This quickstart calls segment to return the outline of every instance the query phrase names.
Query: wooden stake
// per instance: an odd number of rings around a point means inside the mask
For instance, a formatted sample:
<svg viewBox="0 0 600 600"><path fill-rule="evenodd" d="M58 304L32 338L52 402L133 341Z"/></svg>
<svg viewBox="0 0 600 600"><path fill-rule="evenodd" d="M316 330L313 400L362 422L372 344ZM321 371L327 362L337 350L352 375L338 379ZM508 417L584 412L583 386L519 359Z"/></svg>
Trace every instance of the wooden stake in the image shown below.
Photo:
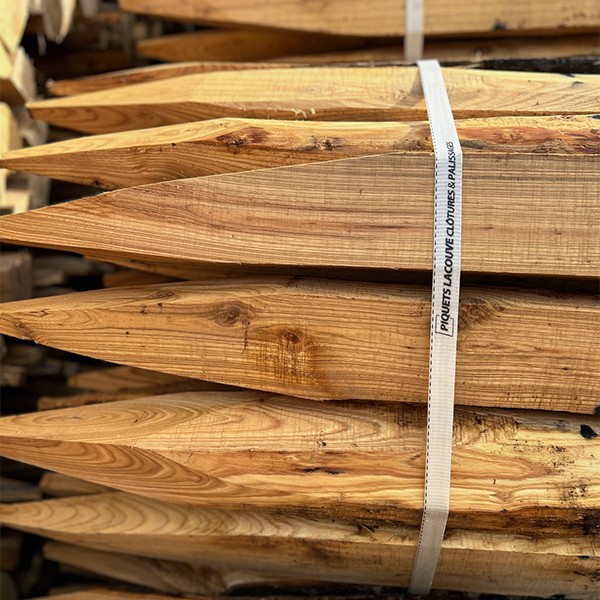
<svg viewBox="0 0 600 600"><path fill-rule="evenodd" d="M217 568L249 569L277 577L306 577L307 573L318 580L401 586L407 586L418 533L416 529L401 529L382 523L376 529L361 521L348 524L273 515L250 510L232 511L174 506L120 493L116 493L0 507L1 523L18 529L85 546L165 560L199 560ZM434 587L477 592L547 596L559 593L572 597L593 600L600 588L596 576L600 560L594 538L572 535L566 539L547 536L530 537L513 534L455 530L448 532L444 541ZM544 577L531 577L541 569Z"/></svg>
<svg viewBox="0 0 600 600"><path fill-rule="evenodd" d="M134 84L154 82L194 74L210 73L221 71L229 71L267 69L281 69L284 65L277 63L251 63L211 61L205 62L189 62L153 65L71 79L65 79L57 81L48 81L47 86L48 92L55 96L68 96L91 92L95 92Z"/></svg>
<svg viewBox="0 0 600 600"><path fill-rule="evenodd" d="M365 41L360 38L314 35L303 33L296 34L289 32L218 30L204 30L158 37L138 41L136 46L139 55L156 60L171 61L259 61L291 55L314 54L339 50L355 49L365 45Z"/></svg>
<svg viewBox="0 0 600 600"><path fill-rule="evenodd" d="M438 59L442 64L458 62L475 63L500 59L512 59L521 60L546 58L551 59L581 56L597 56L600 52L598 37L593 35L561 36L548 37L537 37L460 39L425 39L423 57L427 59ZM404 61L403 45L392 45L379 47L305 55L288 56L272 61L290 64L325 64L365 62Z"/></svg>
<svg viewBox="0 0 600 600"><path fill-rule="evenodd" d="M318 399L354 399L426 402L429 339L430 289L422 287L280 278L255 279L118 288L3 304L0 308L0 332L95 358L200 379ZM539 409L591 413L597 408L600 374L596 368L600 350L595 341L600 337L597 301L594 296L580 295L561 297L544 292L525 292L496 289L471 288L462 293L459 328L456 400L458 404Z"/></svg>
<svg viewBox="0 0 600 600"><path fill-rule="evenodd" d="M176 179L305 163L398 151L432 151L429 124L420 122L398 123L343 123L239 119L219 119L136 131L85 137L6 153L0 162L6 168L45 175L55 178L112 189ZM513 117L463 120L456 123L464 152L531 152L549 154L600 154L600 131L597 118L583 117Z"/></svg>
<svg viewBox="0 0 600 600"><path fill-rule="evenodd" d="M0 219L0 238L3 242L32 245L84 253L106 261L134 260L158 263L220 263L219 268L239 265L431 270L432 234L433 158L430 153L406 152L160 183L123 190ZM597 156L473 152L465 156L463 240L462 271L574 277L595 277L600 269L600 185ZM313 147L335 146L334 140L318 138Z"/></svg>
<svg viewBox="0 0 600 600"><path fill-rule="evenodd" d="M3 456L118 489L178 504L241 509L253 507L349 522L365 519L370 526L387 522L418 526L422 504L426 413L424 407L406 404L338 403L314 403L245 390L241 392L193 392L0 418L1 452ZM535 411L513 412L497 409L459 408L455 417L452 485L449 528L505 530L515 534L542 533L560 536L596 532L600 477L593 457L599 446L597 417L577 415L569 416Z"/></svg>
<svg viewBox="0 0 600 600"><path fill-rule="evenodd" d="M48 559L73 567L80 568L95 574L134 584L160 592L179 594L189 594L209 596L219 596L240 588L249 586L290 585L310 585L310 581L285 579L261 575L247 571L220 570L191 564L187 562L169 561L91 549L57 542L49 542L44 545L44 556Z"/></svg>
<svg viewBox="0 0 600 600"><path fill-rule="evenodd" d="M204 24L266 27L348 35L377 36L403 36L405 22L404 3L393 0L375 0L368 4L361 0L330 0L325 4L311 3L310 8L301 0L290 0L275 3L262 0L246 0L242 3L237 0L193 0L183 3L174 3L169 0L118 0L122 9L130 11ZM457 0L450 5L446 0L428 0L425 12L424 30L427 35L453 34L496 33L500 31L515 31L522 32L595 28L600 24L600 9L594 0L578 0L577 11L559 0L523 0L518 3L507 3L500 0L492 0L478 4L476 11L468 0Z"/></svg>
<svg viewBox="0 0 600 600"><path fill-rule="evenodd" d="M326 69L302 68L217 72L195 75L68 97L33 102L28 105L35 118L46 120L55 125L90 133L103 133L145 128L206 119L228 117L271 118L328 121L344 120L381 121L426 120L425 104L416 67L389 67L371 68L331 67ZM600 79L592 75L583 75L573 78L555 74L445 69L444 76L455 118L498 116L538 116L560 114L590 114L597 110Z"/></svg>
<svg viewBox="0 0 600 600"><path fill-rule="evenodd" d="M145 83L187 75L223 71L230 71L302 67L321 64L327 65L363 62L374 63L403 61L403 46L395 45L354 50L285 57L269 62L235 62L223 61L183 62L149 66L73 79L47 82L48 91L54 96L66 96L109 89L139 83ZM476 62L501 58L506 59L549 58L583 56L597 56L600 52L597 35L591 35L539 37L462 40L425 41L424 57L437 58L443 63L447 61Z"/></svg>

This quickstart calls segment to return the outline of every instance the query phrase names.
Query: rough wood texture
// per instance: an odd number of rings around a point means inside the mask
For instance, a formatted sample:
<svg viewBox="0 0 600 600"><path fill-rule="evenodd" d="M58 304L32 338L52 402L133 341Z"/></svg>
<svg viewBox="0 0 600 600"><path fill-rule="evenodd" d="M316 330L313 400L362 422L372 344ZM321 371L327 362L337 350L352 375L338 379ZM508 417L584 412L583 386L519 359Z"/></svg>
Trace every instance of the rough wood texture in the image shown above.
<svg viewBox="0 0 600 600"><path fill-rule="evenodd" d="M404 34L405 17L404 3L393 0L374 0L367 4L362 0L331 0L327 2L306 2L302 0L280 0L276 2L261 0L192 0L182 3L174 3L170 0L119 0L120 7L126 10L161 16L175 20L188 20L203 24L267 27L348 35L379 36L399 36ZM600 8L595 0L578 0L576 7L559 0L523 0L517 3L494 0L478 2L475 10L471 1L461 0L451 3L446 0L428 0L425 11L424 31L427 35L487 33L510 30L521 32L547 30L591 29L600 25Z"/></svg>
<svg viewBox="0 0 600 600"><path fill-rule="evenodd" d="M577 36L551 37L489 38L468 40L464 39L425 40L423 57L427 59L438 59L442 64L453 62L479 62L483 60L506 59L533 59L584 56L597 56L600 52L600 44L597 35L578 35ZM294 64L328 64L361 62L404 61L403 45L395 45L344 51L305 55L287 56L273 61Z"/></svg>
<svg viewBox="0 0 600 600"><path fill-rule="evenodd" d="M278 63L252 63L208 61L206 62L189 62L153 65L71 79L66 79L47 82L47 88L49 93L56 96L68 96L91 92L101 91L133 84L154 82L187 75L209 73L221 71L229 71L267 69L281 69L282 65Z"/></svg>
<svg viewBox="0 0 600 600"><path fill-rule="evenodd" d="M52 144L8 152L0 160L0 167L45 175L53 178L113 189L169 180L313 162L398 151L432 151L429 123L424 122L394 123L343 123L239 119L220 119L127 132L77 138ZM531 152L547 154L600 154L600 122L591 116L575 117L508 117L457 121L457 128L464 152Z"/></svg>
<svg viewBox="0 0 600 600"><path fill-rule="evenodd" d="M364 520L371 526L386 522L413 526L419 524L423 490L426 412L425 407L404 404L334 403L307 403L299 399L248 392L193 392L1 418L0 423L3 456L158 500L206 507L257 508L344 521ZM600 475L593 459L600 446L597 418L562 414L459 408L455 420L449 529L507 530L514 534L542 533L555 536L586 535L597 539L599 528Z"/></svg>
<svg viewBox="0 0 600 600"><path fill-rule="evenodd" d="M348 524L272 515L249 510L239 511L179 507L119 493L0 507L1 522L12 527L33 532L61 541L165 560L188 560L193 556L217 568L253 569L272 576L305 577L308 572L314 579L383 585L407 586L418 532L414 529L398 529L382 523L378 529L363 526L360 521ZM562 593L570 598L593 599L600 588L596 575L600 562L597 540L591 537L571 536L567 539L542 536L529 537L497 533L450 530L444 541L433 587L467 591L546 596ZM531 577L542 570L544 577Z"/></svg>
<svg viewBox="0 0 600 600"><path fill-rule="evenodd" d="M183 62L149 66L73 79L47 82L47 88L51 95L64 96L104 90L127 85L157 81L187 75L223 71L227 71L301 67L310 65L365 62L398 61L403 60L403 47L398 45L288 57L277 59L272 62L235 62L225 61ZM502 58L549 58L583 56L598 56L600 48L597 35L579 35L560 37L520 38L516 40L510 38L463 40L425 41L424 58L438 58L442 64L447 61L463 61L468 62Z"/></svg>
<svg viewBox="0 0 600 600"><path fill-rule="evenodd" d="M118 288L4 304L0 308L0 332L5 334L105 360L200 379L318 399L354 399L426 402L430 314L430 289L425 287L294 279L284 277ZM600 336L599 306L594 295L563 295L546 292L526 292L487 288L467 288L462 292L458 338L456 402L460 404L573 411L591 414L598 404Z"/></svg>
<svg viewBox="0 0 600 600"><path fill-rule="evenodd" d="M291 55L314 54L332 51L359 48L365 44L360 38L313 35L302 33L258 31L214 30L203 30L185 33L145 39L137 41L136 48L139 55L156 60L172 61L259 61Z"/></svg>
<svg viewBox="0 0 600 600"><path fill-rule="evenodd" d="M84 253L109 262L132 259L149 262L173 262L220 263L221 267L241 265L431 270L432 243L433 156L428 152L404 152L158 183L119 191L0 219L0 238L3 242L39 246ZM472 152L464 157L464 178L462 271L472 272L580 277L596 277L600 267L600 181L597 176L599 156Z"/></svg>
<svg viewBox="0 0 600 600"><path fill-rule="evenodd" d="M233 590L249 586L290 585L310 585L310 582L270 577L246 571L221 570L183 562L157 559L96 550L57 542L49 542L44 545L44 556L48 559L66 565L83 569L99 575L134 584L160 592L184 594L220 596Z"/></svg>
<svg viewBox="0 0 600 600"><path fill-rule="evenodd" d="M303 120L393 121L426 119L425 103L416 67L383 67L373 68L332 67L325 69L304 68L290 69L271 69L207 73L67 97L34 102L28 105L35 118L46 120L55 125L90 133L101 133L145 128L206 119L227 117L272 118ZM455 118L495 116L536 116L560 114L588 114L598 111L600 79L592 74L573 77L543 73L527 73L457 69L444 69L444 76Z"/></svg>
<svg viewBox="0 0 600 600"><path fill-rule="evenodd" d="M367 284L281 278L256 279L117 288L2 305L0 313L0 332L104 360L190 377L320 399L356 399L426 401L430 294L427 288L379 284ZM596 406L600 375L595 369L598 358L598 306L594 296L576 295L565 297L543 292L524 292L470 288L462 293L458 343L457 402L464 404L534 408L591 413Z"/></svg>

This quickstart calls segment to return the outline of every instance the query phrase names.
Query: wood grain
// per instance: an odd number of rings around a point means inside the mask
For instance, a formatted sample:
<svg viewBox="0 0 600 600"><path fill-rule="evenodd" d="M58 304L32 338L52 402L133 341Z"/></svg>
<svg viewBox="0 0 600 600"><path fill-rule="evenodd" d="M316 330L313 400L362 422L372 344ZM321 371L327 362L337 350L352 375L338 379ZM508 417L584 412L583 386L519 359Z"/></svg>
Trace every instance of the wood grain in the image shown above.
<svg viewBox="0 0 600 600"><path fill-rule="evenodd" d="M174 3L169 0L119 0L120 7L125 10L164 17L169 19L191 21L203 24L266 27L288 30L309 31L348 35L379 36L399 36L404 34L405 17L404 3L393 0L374 0L367 5L361 0L330 0L326 3L300 0L280 0L276 2L260 0L190 0L184 3ZM576 7L558 0L522 0L518 3L488 0L478 2L475 10L471 1L460 0L450 3L446 0L428 0L424 15L424 30L427 35L489 33L508 30L519 32L594 28L600 24L600 9L594 0L578 0Z"/></svg>
<svg viewBox="0 0 600 600"><path fill-rule="evenodd" d="M248 119L219 119L143 130L77 138L52 144L8 152L0 159L0 166L108 189L115 189L169 180L314 162L399 151L433 151L428 122L388 123L315 122ZM600 122L592 117L513 117L457 120L458 137L465 152L487 152L600 155Z"/></svg>
<svg viewBox="0 0 600 600"><path fill-rule="evenodd" d="M418 526L423 495L426 407L395 403L311 403L298 399L248 392L193 392L0 418L1 455L111 487L168 502L212 508L254 508L350 523L363 519L369 527L389 523ZM600 446L600 438L590 434L598 429L598 419L590 416L468 408L459 408L455 417L449 529L507 530L514 534L597 535L600 481L594 458Z"/></svg>
<svg viewBox="0 0 600 600"><path fill-rule="evenodd" d="M424 43L423 58L428 59L438 59L441 64L458 62L471 63L501 59L514 59L521 60L546 58L551 59L581 56L597 56L600 52L598 36L581 34L565 36L501 38L457 39L450 38L442 39L426 39ZM403 61L405 56L402 44L351 50L283 57L272 61L288 64L333 64L337 63Z"/></svg>
<svg viewBox="0 0 600 600"><path fill-rule="evenodd" d="M89 133L104 133L161 126L184 122L227 117L330 121L394 121L427 119L425 104L416 67L385 67L371 68L332 67L325 69L303 68L216 72L187 76L115 89L29 103L33 116L56 125ZM465 118L493 116L536 116L566 114L591 114L599 110L600 79L593 75L579 75L575 77L544 73L526 73L461 69L444 69L444 76L455 118Z"/></svg>
<svg viewBox="0 0 600 600"><path fill-rule="evenodd" d="M283 65L276 63L263 62L259 63L253 62L208 61L198 62L194 61L152 65L103 73L70 79L64 79L56 81L51 80L47 82L47 89L50 94L56 96L68 96L85 93L101 91L118 87L136 84L153 82L188 75L232 70L281 69Z"/></svg>
<svg viewBox="0 0 600 600"><path fill-rule="evenodd" d="M351 399L426 402L430 315L430 287L293 279L281 277L118 288L3 304L0 308L0 332L95 358L188 377L316 399ZM525 408L592 413L597 408L600 377L598 370L600 326L598 299L592 295L576 295L483 288L467 288L462 291L458 337L456 403L470 405Z"/></svg>
<svg viewBox="0 0 600 600"><path fill-rule="evenodd" d="M322 64L327 65L367 62L377 63L403 60L403 47L398 45L285 57L268 62L194 61L154 65L72 79L47 82L48 93L57 96L66 96L109 89L126 85L156 81L186 75L222 71L303 67ZM583 56L596 56L600 53L598 37L594 34L558 37L492 38L469 40L425 40L424 58L437 58L443 64L448 61L476 62L501 58L549 58Z"/></svg>
<svg viewBox="0 0 600 600"><path fill-rule="evenodd" d="M141 262L219 263L218 267L265 266L431 270L432 245L433 156L429 153L412 151L158 183L119 191L0 219L0 238L3 242L46 247L86 254L107 262L133 259ZM566 155L472 152L464 157L464 179L462 268L464 272L582 277L597 277L600 267L600 181L597 176L599 155ZM314 147L327 146L327 140L318 139Z"/></svg>
<svg viewBox="0 0 600 600"><path fill-rule="evenodd" d="M379 528L371 530L358 523L346 524L272 515L250 510L240 511L192 508L170 505L120 493L89 497L61 499L0 508L1 523L58 540L95 548L165 560L200 559L217 568L253 569L272 576L305 577L307 572L315 579L353 583L406 586L412 565L417 535L417 529L399 529L382 524ZM596 577L600 561L597 540L574 535L567 539L544 536L529 537L500 533L449 530L443 544L434 587L467 591L547 596L557 593L565 594L570 598L593 599L600 588ZM531 577L542 568L545 577Z"/></svg>

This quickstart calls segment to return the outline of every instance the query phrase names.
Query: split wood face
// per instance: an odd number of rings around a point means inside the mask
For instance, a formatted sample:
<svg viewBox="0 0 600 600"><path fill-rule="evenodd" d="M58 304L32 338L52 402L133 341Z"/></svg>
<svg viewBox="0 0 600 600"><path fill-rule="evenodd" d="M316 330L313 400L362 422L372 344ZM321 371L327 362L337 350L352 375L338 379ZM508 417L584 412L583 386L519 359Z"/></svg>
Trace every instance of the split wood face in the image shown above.
<svg viewBox="0 0 600 600"><path fill-rule="evenodd" d="M308 574L318 580L407 586L419 532L416 528L393 527L383 523L375 527L361 519L346 524L322 519L309 519L248 509L240 510L204 509L173 505L121 493L0 506L0 519L2 524L59 540L101 550L119 552L161 560L180 561L223 569L252 569L271 576L304 577ZM596 576L600 560L595 543L575 534L566 538L457 530L446 533L436 576L436 587L481 592L548 595L558 591L586 600L592 600L599 588ZM546 577L532 577L531 573L543 569Z"/></svg>
<svg viewBox="0 0 600 600"><path fill-rule="evenodd" d="M330 121L399 121L428 119L417 67L381 67L373 68L329 67L325 69L303 68L217 72L194 75L80 95L28 103L28 107L36 118L64 127L90 133L108 133L224 117ZM444 78L455 118L576 114L593 114L598 111L599 80L593 75L566 76L546 73L527 73L462 69L444 69Z"/></svg>
<svg viewBox="0 0 600 600"><path fill-rule="evenodd" d="M419 525L424 473L426 408L396 403L308 403L297 399L247 392L194 392L0 418L1 451L3 455L94 482L162 500L189 505L237 508L252 507L349 522L359 519L370 526ZM449 528L500 530L507 528L514 533L542 532L546 534L597 536L597 512L600 489L600 475L595 466L600 439L582 436L581 427L597 428L597 419L591 417L463 408L456 411Z"/></svg>
<svg viewBox="0 0 600 600"><path fill-rule="evenodd" d="M367 63L374 66L382 66L400 62L403 58L403 47L399 45L387 45L363 49L289 56L269 62L199 61L175 62L130 69L71 79L47 82L47 91L54 96L67 96L116 88L122 86L161 80L187 75L223 71L236 71L281 68L291 68L326 65L330 66L339 65L353 66L357 63ZM588 34L539 37L461 39L425 40L424 58L437 59L441 62L480 62L484 60L505 59L550 58L586 56L595 56L600 53L596 32Z"/></svg>
<svg viewBox="0 0 600 600"><path fill-rule="evenodd" d="M260 278L98 290L65 296L3 304L0 311L0 332L104 360L190 377L316 399L351 399L426 402L429 347L430 289L423 287L280 278ZM463 290L459 322L456 397L457 404L573 411L591 414L597 405L600 324L597 301L593 295L563 296L552 293L475 288Z"/></svg>
<svg viewBox="0 0 600 600"><path fill-rule="evenodd" d="M5 153L0 160L0 166L13 170L25 171L109 189L114 189L170 180L315 162L400 151L429 152L433 151L428 123L341 123L244 119L220 119L136 131L84 137ZM592 117L514 117L459 120L456 124L462 148L466 154L483 152L600 155L600 132L598 120Z"/></svg>
<svg viewBox="0 0 600 600"><path fill-rule="evenodd" d="M433 159L429 153L404 152L166 182L126 189L0 219L1 241L80 252L110 261L132 260L171 265L219 263L217 270L250 265L265 267L344 267L378 269L431 270L432 243ZM564 277L595 277L600 269L600 185L597 156L474 152L465 157L462 269L466 272Z"/></svg>
<svg viewBox="0 0 600 600"><path fill-rule="evenodd" d="M174 3L169 0L120 0L120 6L126 10L204 24L268 28L347 35L372 36L402 36L405 32L405 3L392 0L374 0L367 5L363 0L330 0L326 2L306 2L302 0L281 0L274 2L259 0L189 0L184 3ZM428 0L424 16L424 30L427 35L460 34L494 33L511 30L521 33L574 28L592 29L600 24L600 10L595 0L577 0L577 10L559 0L522 0L518 3L490 0L478 4L476 11L468 0L458 0L450 4L445 0Z"/></svg>

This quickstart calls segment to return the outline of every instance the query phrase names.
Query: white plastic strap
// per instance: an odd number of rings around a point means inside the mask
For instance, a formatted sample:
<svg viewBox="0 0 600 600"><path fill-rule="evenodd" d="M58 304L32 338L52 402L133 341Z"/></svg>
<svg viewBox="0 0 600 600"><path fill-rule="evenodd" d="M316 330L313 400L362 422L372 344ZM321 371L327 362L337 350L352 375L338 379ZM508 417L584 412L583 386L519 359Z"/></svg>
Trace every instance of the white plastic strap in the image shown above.
<svg viewBox="0 0 600 600"><path fill-rule="evenodd" d="M434 241L428 409L424 509L416 556L410 586L411 593L425 594L430 591L439 557L449 511L452 442L458 315L460 284L462 173L462 153L440 65L436 60L418 61L419 71L427 108L435 156Z"/></svg>
<svg viewBox="0 0 600 600"><path fill-rule="evenodd" d="M424 8L423 6L424 0L405 0L405 26L404 49L404 60L414 62L421 59L423 55L424 41Z"/></svg>

